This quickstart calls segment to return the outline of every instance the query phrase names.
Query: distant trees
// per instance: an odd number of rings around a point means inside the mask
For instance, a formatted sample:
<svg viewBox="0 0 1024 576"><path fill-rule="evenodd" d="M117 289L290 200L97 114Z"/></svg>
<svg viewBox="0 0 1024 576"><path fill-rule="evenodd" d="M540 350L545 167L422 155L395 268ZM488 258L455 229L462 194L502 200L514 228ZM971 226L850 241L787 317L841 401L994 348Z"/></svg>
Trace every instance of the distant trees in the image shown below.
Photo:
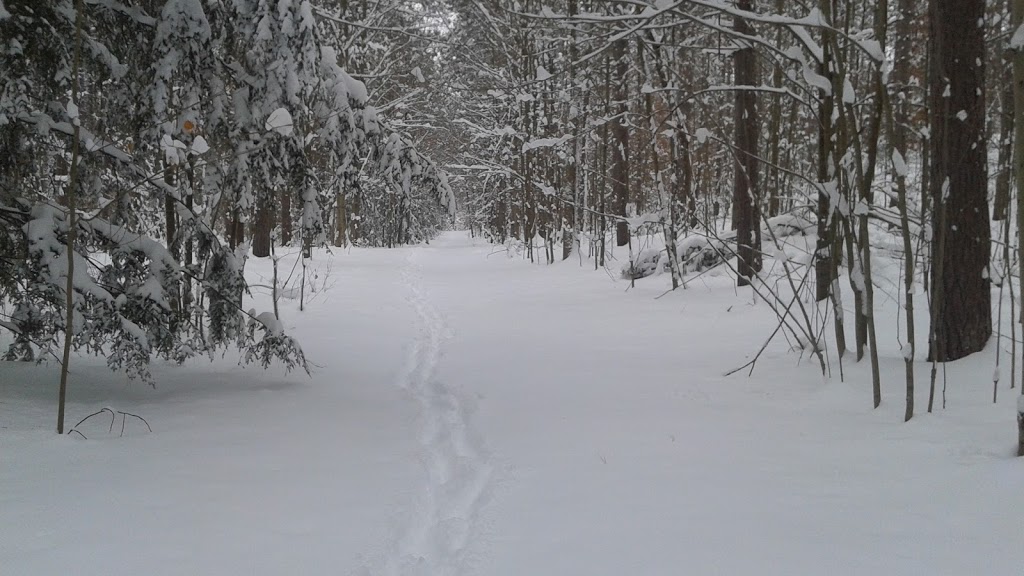
<svg viewBox="0 0 1024 576"><path fill-rule="evenodd" d="M484 2L454 2L453 42L438 53L459 101L453 133L461 151L452 168L465 189L466 220L495 240L519 247L529 259L539 247L561 244L563 258L578 249L598 267L617 260L631 278L659 268L671 272L673 287L684 286L688 272L725 261L742 285L749 283L766 296L777 288L763 286L762 261L787 267L795 293L811 290L820 303L797 322L794 307L780 313L791 326L814 323L801 344L818 352L831 347L842 375L847 349L871 362L873 405L882 401L875 314L877 252L892 257L891 234L901 267L899 303L904 309L900 338L906 360L907 420L913 416L915 340L914 306L923 286L932 310L928 357L945 362L984 348L992 331L988 194L998 194L997 218L1011 212L1008 183L990 192L986 179L986 121L999 111L985 109L986 21L1001 22L1001 8L934 0L927 18L919 16L914 3L822 0L807 4L778 1L595 2L584 0L488 0ZM772 259L778 247L773 224L781 216L806 218L817 225L811 275L800 279L792 262ZM615 250L627 240L662 236L665 249L640 267L637 253ZM1005 48L1006 33L987 35L994 54ZM1003 148L1011 145L1005 113L997 137ZM826 343L822 329L830 324L835 337ZM1009 163L1006 148L996 162Z"/></svg>
<svg viewBox="0 0 1024 576"><path fill-rule="evenodd" d="M339 65L355 79L365 82L381 133L387 142L369 162L358 162L366 156L357 155L338 172L339 190L346 190L339 198L339 217L334 223L336 246L351 243L376 246L393 246L427 239L450 224L455 201L445 173L437 165L453 158L447 138L449 111L444 104L452 98L446 91L437 56L450 15L442 1L374 0L322 1L323 6L316 13L324 33L338 38ZM372 169L390 167L384 171Z"/></svg>

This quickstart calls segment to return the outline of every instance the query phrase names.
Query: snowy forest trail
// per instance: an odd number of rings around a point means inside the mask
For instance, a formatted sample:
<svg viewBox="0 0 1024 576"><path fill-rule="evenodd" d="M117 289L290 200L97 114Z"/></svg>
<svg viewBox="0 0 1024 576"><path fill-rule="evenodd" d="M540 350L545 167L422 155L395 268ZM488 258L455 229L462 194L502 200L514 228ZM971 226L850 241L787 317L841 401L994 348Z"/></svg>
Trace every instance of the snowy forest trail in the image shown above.
<svg viewBox="0 0 1024 576"><path fill-rule="evenodd" d="M901 358L885 357L883 408L872 411L865 367L848 364L846 382L827 381L781 339L768 347L752 377L722 375L748 360L775 326L769 309L713 272L670 295L656 277L631 287L610 271L581 267L577 258L549 266L532 265L517 254L452 231L426 245L396 249L350 249L313 258L305 312L290 297L281 302L282 321L315 365L311 376L237 367L231 357L183 366L157 365L155 391L110 375L101 358L75 358L70 395L71 422L106 405L146 416L154 433L130 425L124 439L98 419L82 425L89 441L52 434L54 366L5 364L0 398L0 574L55 574L452 576L734 574L1017 574L1024 563L1024 535L1019 531L1024 462L1012 457L1012 395L992 406L990 382L978 393L976 373L992 373L986 360L949 366L949 409L902 424ZM260 285L273 275L268 259L249 262L250 281ZM268 292L256 290L251 306L270 310Z"/></svg>
<svg viewBox="0 0 1024 576"><path fill-rule="evenodd" d="M1011 486L1022 474L1021 462L1010 459L1012 436L1002 439L1007 451L999 452L998 426L986 425L1005 416L966 389L955 391L960 411L902 424L899 386L890 384L883 410L872 412L862 366L848 366L849 382L823 382L813 363L800 364L783 339L768 348L752 378L722 375L750 358L774 325L770 310L731 288L730 278L710 276L690 289L662 297L665 283L639 283L632 289L603 271L582 271L577 258L551 266L530 265L518 254L470 240L465 233L449 233L410 253L412 277L431 305L421 317L443 316L445 339L434 374L464 404L468 431L483 437L493 472L461 573L495 576L584 574L598 575L700 573L835 574L892 573L1013 573L1024 554L988 538L994 533L1014 532L1015 513L1003 506L1006 500L1024 503ZM899 382L901 365L898 357L889 359L889 382ZM934 542L957 542L939 550Z"/></svg>
<svg viewBox="0 0 1024 576"><path fill-rule="evenodd" d="M380 573L389 576L404 576L410 574L425 574L444 576L467 574L467 547L475 535L481 503L490 482L491 470L478 437L469 429L471 425L458 392L449 387L436 372L444 341L451 336L443 317L422 287L422 270L418 250L409 252L402 274L402 280L408 292L407 300L414 309L418 320L417 333L409 352L407 368L400 375L398 383L416 399L420 407L421 430L419 436L424 452L423 460L427 467L425 480L410 519L405 521L396 540L391 545L381 570L366 569L367 574Z"/></svg>

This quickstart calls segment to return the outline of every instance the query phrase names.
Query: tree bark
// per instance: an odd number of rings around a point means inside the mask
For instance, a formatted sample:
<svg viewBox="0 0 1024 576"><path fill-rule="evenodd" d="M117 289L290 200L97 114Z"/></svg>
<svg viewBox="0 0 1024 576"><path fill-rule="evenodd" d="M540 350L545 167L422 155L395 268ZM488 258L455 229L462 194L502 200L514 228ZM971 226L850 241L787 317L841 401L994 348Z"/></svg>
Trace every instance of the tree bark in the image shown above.
<svg viewBox="0 0 1024 576"><path fill-rule="evenodd" d="M834 149L834 135L833 114L835 105L833 93L829 92L821 95L818 113L818 182L821 187L818 195L816 212L817 224L817 237L815 261L816 301L823 301L832 294L832 286L838 264L839 253L834 242L836 234L833 212L833 195L839 194L831 166ZM822 29L822 61L818 72L834 85L834 73L831 67L832 51L831 32L827 29ZM831 9L830 0L821 0L820 6L827 19L831 19ZM844 340L838 345L840 357L845 351L845 338L840 338L837 330L837 340Z"/></svg>
<svg viewBox="0 0 1024 576"><path fill-rule="evenodd" d="M758 199L758 123L755 91L741 88L756 85L756 56L753 46L745 45L734 53L734 77L736 86L734 111L735 147L733 205L733 219L736 230L738 286L748 285L761 267L760 221ZM754 31L744 19L736 17L734 28L739 34L753 35ZM738 0L737 9L752 11L752 0Z"/></svg>
<svg viewBox="0 0 1024 576"><path fill-rule="evenodd" d="M273 228L273 209L265 203L261 203L257 209L255 225L254 225L252 245L252 254L256 257L266 257L270 256L271 250L271 235Z"/></svg>
<svg viewBox="0 0 1024 576"><path fill-rule="evenodd" d="M626 217L629 198L629 130L627 125L628 99L626 77L628 73L628 62L626 58L627 39L614 41L611 50L611 56L615 63L615 74L609 87L613 95L616 118L612 125L612 140L609 144L611 148L611 165L612 210L613 214L622 218ZM628 225L623 218L616 221L616 246L623 246L629 244L630 232Z"/></svg>
<svg viewBox="0 0 1024 576"><path fill-rule="evenodd" d="M905 91L909 84L911 55L913 45L910 41L910 26L913 16L912 0L898 0L895 27L895 55L890 80L895 89L888 101L889 113L887 117L889 138L897 196L897 206L900 217L900 225L904 254L904 303L907 347L904 351L905 382L906 388L905 411L905 421L909 421L914 415L915 385L914 363L916 352L916 338L914 318L914 288L915 260L909 216L906 161L908 157L907 130L909 115Z"/></svg>
<svg viewBox="0 0 1024 576"><path fill-rule="evenodd" d="M350 187L345 193L346 201L345 205L347 214L346 216L347 242L354 245L360 242L361 236L361 225L360 227L362 206L361 197L361 191L358 173L353 173L350 182Z"/></svg>
<svg viewBox="0 0 1024 576"><path fill-rule="evenodd" d="M72 157L67 191L68 229L66 238L67 272L65 288L65 330L60 375L58 401L57 434L63 434L65 416L70 357L74 332L74 301L75 245L77 228L76 199L79 176L80 144L80 111L73 123ZM72 77L72 90L71 99L75 106L79 105L79 91L78 87L83 27L83 0L75 0L75 34Z"/></svg>
<svg viewBox="0 0 1024 576"><path fill-rule="evenodd" d="M991 295L987 271L990 249L989 209L987 196L984 79L984 0L932 0L929 11L931 60L930 64L931 184L930 194L934 205L936 235L933 242L932 293L932 317L930 359L941 362L959 359L982 349L992 334Z"/></svg>
<svg viewBox="0 0 1024 576"><path fill-rule="evenodd" d="M1024 457L1024 411L1019 404L1018 409L1017 417L1018 431L1018 457Z"/></svg>
<svg viewBox="0 0 1024 576"><path fill-rule="evenodd" d="M1024 252L1024 187L1024 149L1021 145L1024 141L1024 47L1018 47L1012 54L1014 117L1014 140L1016 144L1013 149L1013 171L1017 192L1017 224L1018 238L1017 249L1018 263L1023 262ZM1011 29L1017 31L1024 23L1024 0L1012 0L1011 15ZM1018 265L1020 288L1024 291L1024 265ZM1022 426L1021 455L1024 455L1024 426ZM1022 380L1021 391L1024 395L1024 374ZM1024 317L1024 306L1021 306L1021 313ZM1024 362L1021 362L1022 370L1024 370Z"/></svg>
<svg viewBox="0 0 1024 576"><path fill-rule="evenodd" d="M1014 119L1012 83L1007 83L1000 98L1001 104L1000 124L997 167L998 172L995 179L995 193L993 211L993 220L1002 221L1008 217L1011 195L1011 162L1012 150L1016 145L1013 141L1013 129Z"/></svg>
<svg viewBox="0 0 1024 576"><path fill-rule="evenodd" d="M281 232L280 241L282 245L287 245L291 242L292 236L291 205L291 191L286 188L281 192L279 216L280 226Z"/></svg>
<svg viewBox="0 0 1024 576"><path fill-rule="evenodd" d="M347 243L346 241L347 233L347 219L345 198L345 194L342 190L336 193L335 238L334 247L345 247Z"/></svg>

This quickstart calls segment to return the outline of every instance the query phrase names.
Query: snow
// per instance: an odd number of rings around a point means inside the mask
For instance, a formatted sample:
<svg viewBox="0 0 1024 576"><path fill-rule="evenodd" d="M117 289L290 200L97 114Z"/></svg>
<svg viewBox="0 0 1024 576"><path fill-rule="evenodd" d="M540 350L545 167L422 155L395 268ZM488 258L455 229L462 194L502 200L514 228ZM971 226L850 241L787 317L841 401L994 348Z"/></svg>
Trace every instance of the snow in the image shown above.
<svg viewBox="0 0 1024 576"><path fill-rule="evenodd" d="M549 147L556 147L570 140L573 137L570 135L564 135L557 138L541 138L532 140L523 144L522 147L522 152L526 152L537 149Z"/></svg>
<svg viewBox="0 0 1024 576"><path fill-rule="evenodd" d="M1024 395L1018 395L1017 400L1017 408L1018 412L1024 414Z"/></svg>
<svg viewBox="0 0 1024 576"><path fill-rule="evenodd" d="M120 320L122 329L133 337L145 349L149 349L149 343L147 334L141 327L127 319L122 317Z"/></svg>
<svg viewBox="0 0 1024 576"><path fill-rule="evenodd" d="M154 302L165 309L171 309L166 299L163 288L159 280L153 276L149 276L139 287L135 293L142 298L150 300Z"/></svg>
<svg viewBox="0 0 1024 576"><path fill-rule="evenodd" d="M131 155L119 149L112 143L97 137L84 127L78 127L80 140L88 151L99 151L119 161L127 163L132 161ZM18 116L18 120L35 125L37 133L44 136L53 130L70 136L74 134L75 128L71 123L54 121L50 116L36 112L30 114L23 114Z"/></svg>
<svg viewBox="0 0 1024 576"><path fill-rule="evenodd" d="M266 311L255 315L255 319L261 323L265 328L268 334L276 336L281 335L285 333L284 327L272 311Z"/></svg>
<svg viewBox="0 0 1024 576"><path fill-rule="evenodd" d="M844 79L843 102L847 104L854 104L856 101L856 95L855 90L852 83L848 77Z"/></svg>
<svg viewBox="0 0 1024 576"><path fill-rule="evenodd" d="M885 56L884 51L878 41L872 38L853 38L853 41L857 43L874 61L880 64L885 61Z"/></svg>
<svg viewBox="0 0 1024 576"><path fill-rule="evenodd" d="M826 96L832 94L832 86L830 80L814 71L810 65L805 63L802 70L805 81L810 85L820 89Z"/></svg>
<svg viewBox="0 0 1024 576"><path fill-rule="evenodd" d="M169 134L164 134L161 139L160 146L166 162L171 165L178 165L185 161L185 150L187 150L187 145L179 140L172 138Z"/></svg>
<svg viewBox="0 0 1024 576"><path fill-rule="evenodd" d="M1024 48L1024 24L1017 27L1012 36L1009 42L1008 48L1012 50L1019 50Z"/></svg>
<svg viewBox="0 0 1024 576"><path fill-rule="evenodd" d="M947 366L948 407L903 423L903 355L896 336L897 302L879 302L879 336L883 378L883 407L871 410L869 365L845 359L845 381L827 379L780 338L769 345L751 377L722 375L751 359L776 324L770 309L723 273L709 273L685 290L664 294L668 275L629 283L571 260L538 267L453 231L418 248L317 251L309 263L325 285L300 313L297 300L281 300L281 328L298 338L315 368L311 377L235 366L235 358L154 366L155 390L112 376L99 358L75 357L69 391L69 424L106 406L146 418L153 430L128 417L123 438L99 416L81 425L87 439L52 434L57 366L0 362L0 511L0 565L4 574L197 574L512 575L735 574L1017 574L1024 559L1019 513L1024 460L1013 458L1017 433L1004 405L990 403L993 349ZM918 357L917 406L927 405L928 364ZM272 277L270 259L255 259L246 271L252 279ZM245 307L270 310L269 289L255 288ZM298 252L282 249L281 268L291 269ZM918 333L926 333L927 311L920 310Z"/></svg>
<svg viewBox="0 0 1024 576"><path fill-rule="evenodd" d="M286 108L281 107L274 110L268 117L265 123L265 130L276 132L282 135L287 136L291 134L293 130L293 120L291 115Z"/></svg>
<svg viewBox="0 0 1024 576"><path fill-rule="evenodd" d="M208 143L205 138L200 135L195 137L192 143L191 150L194 154L200 155L204 154L210 150L210 147Z"/></svg>
<svg viewBox="0 0 1024 576"><path fill-rule="evenodd" d="M894 148L892 154L892 162L897 176L901 178L906 178L909 172L907 165L902 155L899 150Z"/></svg>

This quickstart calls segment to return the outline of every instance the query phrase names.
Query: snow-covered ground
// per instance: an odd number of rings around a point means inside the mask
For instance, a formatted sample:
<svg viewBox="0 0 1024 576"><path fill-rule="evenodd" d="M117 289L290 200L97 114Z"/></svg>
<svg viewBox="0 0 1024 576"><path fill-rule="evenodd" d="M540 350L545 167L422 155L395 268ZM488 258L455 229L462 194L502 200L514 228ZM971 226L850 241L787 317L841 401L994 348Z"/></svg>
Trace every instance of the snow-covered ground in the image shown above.
<svg viewBox="0 0 1024 576"><path fill-rule="evenodd" d="M893 326L882 329L883 407L873 411L867 366L845 363L846 381L824 380L814 362L774 340L751 376L722 374L751 358L775 325L770 309L713 272L664 297L666 277L639 280L634 289L611 272L587 270L574 259L551 266L533 266L456 232L424 246L391 250L356 249L316 258L318 290L303 313L294 298L282 302L282 320L316 365L312 376L236 367L231 355L211 363L156 367L157 389L126 382L96 359L75 358L69 394L69 424L106 406L144 416L154 432L131 417L108 433L109 417L94 417L80 428L89 439L54 435L56 366L0 364L0 575L478 575L879 574L1020 575L1024 565L1024 461L1014 458L1016 391L1002 388L998 405L991 404L993 350L947 367L948 408L927 415L927 364L918 366L918 416L904 425L902 361ZM270 275L267 261L249 263L255 282ZM895 322L896 305L883 300L880 318ZM256 309L269 310L268 296L258 291Z"/></svg>

